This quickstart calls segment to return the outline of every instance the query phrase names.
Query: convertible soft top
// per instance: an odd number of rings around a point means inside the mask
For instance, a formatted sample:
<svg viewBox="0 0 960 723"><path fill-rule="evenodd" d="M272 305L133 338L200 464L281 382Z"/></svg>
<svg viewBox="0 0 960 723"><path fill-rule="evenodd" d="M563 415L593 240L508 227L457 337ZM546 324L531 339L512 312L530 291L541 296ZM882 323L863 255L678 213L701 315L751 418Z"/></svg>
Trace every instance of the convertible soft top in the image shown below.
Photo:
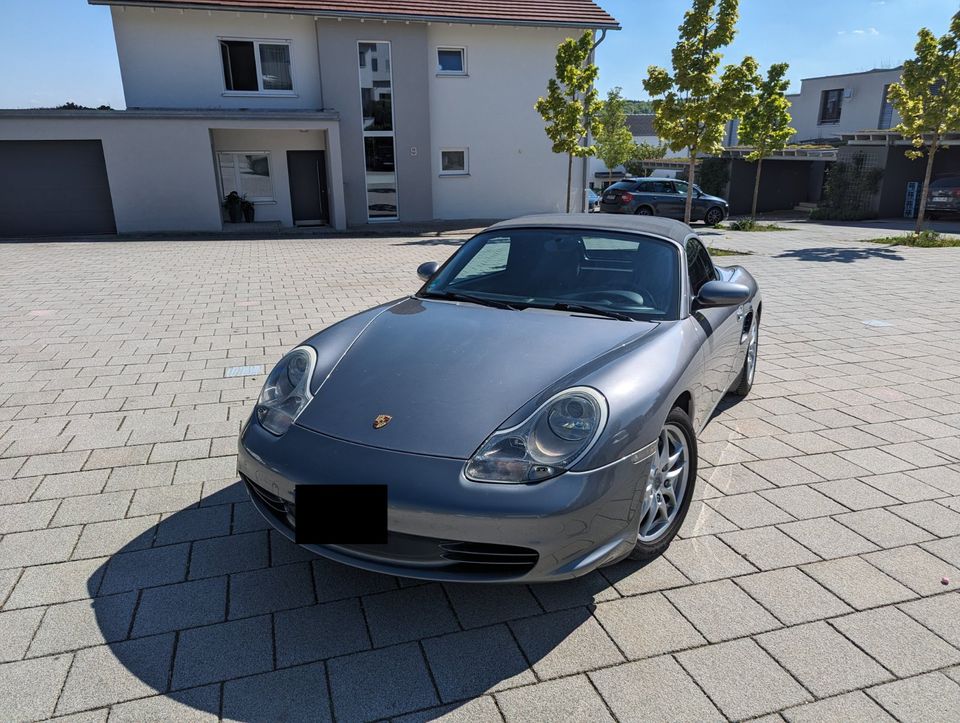
<svg viewBox="0 0 960 723"><path fill-rule="evenodd" d="M609 214L557 213L530 215L500 222L490 227L491 229L525 227L583 228L587 229L654 234L671 239L682 244L693 232L689 226L679 221L662 217Z"/></svg>

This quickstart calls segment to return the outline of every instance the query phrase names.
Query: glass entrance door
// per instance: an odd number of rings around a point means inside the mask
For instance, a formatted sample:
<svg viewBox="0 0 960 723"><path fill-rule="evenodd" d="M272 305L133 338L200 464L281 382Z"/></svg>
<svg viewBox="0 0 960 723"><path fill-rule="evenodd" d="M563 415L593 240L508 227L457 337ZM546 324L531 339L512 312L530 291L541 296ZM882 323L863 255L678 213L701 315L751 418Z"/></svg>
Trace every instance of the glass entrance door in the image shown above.
<svg viewBox="0 0 960 723"><path fill-rule="evenodd" d="M395 131L394 126L391 57L391 47L389 42L371 42L361 41L358 45L358 50L364 148L367 208L367 216L369 221L394 220L398 218L398 192L395 162Z"/></svg>

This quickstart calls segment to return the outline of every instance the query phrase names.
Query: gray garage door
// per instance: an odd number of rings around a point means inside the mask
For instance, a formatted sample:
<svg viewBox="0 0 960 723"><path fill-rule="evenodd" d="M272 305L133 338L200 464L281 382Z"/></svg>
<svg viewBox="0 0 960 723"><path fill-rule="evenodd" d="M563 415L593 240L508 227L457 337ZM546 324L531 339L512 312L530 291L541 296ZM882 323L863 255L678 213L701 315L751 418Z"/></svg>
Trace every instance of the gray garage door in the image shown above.
<svg viewBox="0 0 960 723"><path fill-rule="evenodd" d="M76 141L0 141L0 237L97 234L115 233L116 229L101 142L97 140Z"/></svg>

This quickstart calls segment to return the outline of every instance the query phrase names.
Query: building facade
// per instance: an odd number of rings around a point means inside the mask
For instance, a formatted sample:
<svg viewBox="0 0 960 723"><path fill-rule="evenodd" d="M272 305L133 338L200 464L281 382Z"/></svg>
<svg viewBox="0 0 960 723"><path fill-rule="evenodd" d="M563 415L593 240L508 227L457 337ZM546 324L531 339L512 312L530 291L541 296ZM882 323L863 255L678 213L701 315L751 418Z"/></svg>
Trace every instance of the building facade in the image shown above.
<svg viewBox="0 0 960 723"><path fill-rule="evenodd" d="M234 191L254 206L256 221L288 226L327 224L339 228L374 222L501 218L530 212L559 211L566 206L566 158L554 154L534 105L553 73L557 45L572 34L618 28L616 21L591 0L568 0L559 8L545 1L501 5L475 0L423 3L369 0L346 3L329 0L88 0L111 8L127 111L0 111L0 142L20 144L18 157L30 162L22 144L30 143L44 163L53 163L71 143L99 141L117 232L220 231L229 220L222 200ZM583 198L584 162L578 162L573 196ZM29 196L30 189L21 189L19 207Z"/></svg>

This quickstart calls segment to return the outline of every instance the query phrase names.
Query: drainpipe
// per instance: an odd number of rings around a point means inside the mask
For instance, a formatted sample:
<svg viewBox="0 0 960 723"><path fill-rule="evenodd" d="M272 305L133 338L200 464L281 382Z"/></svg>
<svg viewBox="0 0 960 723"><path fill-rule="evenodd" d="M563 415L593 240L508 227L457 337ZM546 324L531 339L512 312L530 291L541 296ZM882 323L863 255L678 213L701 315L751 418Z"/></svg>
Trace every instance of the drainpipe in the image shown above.
<svg viewBox="0 0 960 723"><path fill-rule="evenodd" d="M587 192L588 184L588 180L589 158L585 156L582 161L582 177L581 206L580 211L586 213L588 210ZM607 33L607 29L601 29L600 36L591 49L588 62L593 65L595 58L595 52L597 47L605 40ZM588 132L585 142L589 146L593 134Z"/></svg>

